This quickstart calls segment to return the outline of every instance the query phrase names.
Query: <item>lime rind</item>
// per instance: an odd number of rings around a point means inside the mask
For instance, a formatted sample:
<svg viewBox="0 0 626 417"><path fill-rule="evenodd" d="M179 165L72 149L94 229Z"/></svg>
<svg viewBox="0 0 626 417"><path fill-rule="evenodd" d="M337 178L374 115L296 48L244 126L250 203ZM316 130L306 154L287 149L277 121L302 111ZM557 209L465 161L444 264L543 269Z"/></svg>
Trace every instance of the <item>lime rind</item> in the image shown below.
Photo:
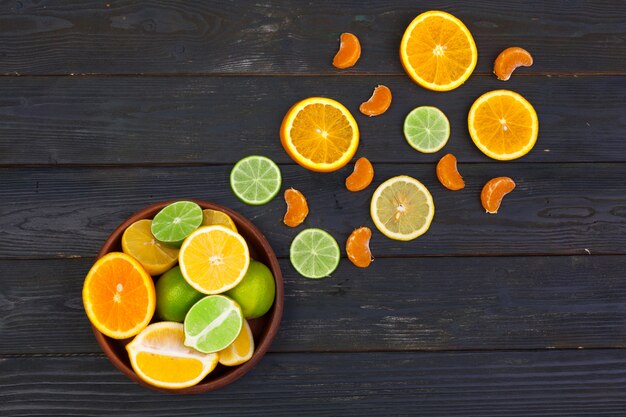
<svg viewBox="0 0 626 417"><path fill-rule="evenodd" d="M243 315L241 309L238 304L229 298L221 295L212 295L203 298L191 307L184 320L185 346L193 348L203 353L210 353L217 352L226 348L237 338L243 327Z"/></svg>
<svg viewBox="0 0 626 417"><path fill-rule="evenodd" d="M151 225L151 231L154 237L159 241L172 246L180 247L184 239L194 231L202 224L203 218L202 210L198 204L188 201L179 201L168 205L161 210L154 218Z"/></svg>
<svg viewBox="0 0 626 417"><path fill-rule="evenodd" d="M292 242L290 249L290 259L292 264L298 273L307 278L316 279L327 277L337 268L340 258L340 251L338 243L330 234L323 230L314 228L310 228L304 230L297 235Z"/></svg>
<svg viewBox="0 0 626 417"><path fill-rule="evenodd" d="M435 107L427 106L422 106L414 109L406 116L403 129L405 137L410 146L419 151L425 153L433 153L438 151L446 145L450 135L450 127L448 119L442 111Z"/></svg>
<svg viewBox="0 0 626 417"><path fill-rule="evenodd" d="M253 155L242 159L236 163L231 172L230 177L230 183L233 193L243 202L250 205L262 205L267 203L273 199L279 191L282 184L282 179L279 167L270 159L266 157L257 155Z"/></svg>

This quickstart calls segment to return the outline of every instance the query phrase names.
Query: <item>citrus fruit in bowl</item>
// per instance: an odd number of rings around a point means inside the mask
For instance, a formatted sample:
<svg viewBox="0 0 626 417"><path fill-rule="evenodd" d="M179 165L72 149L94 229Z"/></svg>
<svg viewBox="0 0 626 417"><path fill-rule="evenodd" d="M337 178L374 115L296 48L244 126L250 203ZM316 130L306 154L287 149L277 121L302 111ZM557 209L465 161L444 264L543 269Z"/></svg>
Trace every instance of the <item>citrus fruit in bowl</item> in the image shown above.
<svg viewBox="0 0 626 417"><path fill-rule="evenodd" d="M239 326L243 330L235 345L222 353L222 359L218 364L219 353L202 353L183 345L184 329L182 322L168 316L162 317L158 299L163 291L163 283L167 287L166 291L180 293L181 283L172 280L172 273L179 282L182 278L178 266L162 276L170 281L159 284L157 275L150 276L136 259L126 254L132 242L125 233L131 226L144 219L152 219L165 208L172 205L173 201L153 204L135 213L116 228L103 245L83 289L83 297L103 297L98 291L106 293L105 285L90 285L89 281L96 281L99 274L117 274L130 277L123 285L117 284L117 291L123 294L126 289L145 293L147 312L142 311L137 320L142 322L134 327L129 325L128 331L112 332L107 330L107 323L98 323L98 312L104 308L97 303L85 305L97 341L105 354L116 368L132 380L142 385L159 391L186 394L210 391L226 386L249 372L261 359L267 351L278 330L283 312L284 294L282 276L277 258L266 238L251 222L236 212L214 203L194 199L188 201L197 204L206 213L217 213L233 222L224 226L224 221L217 221L210 225L203 223L196 234L200 244L209 237L216 235L242 245L245 250L245 264L241 264L242 276L250 263L265 265L275 284L275 298L268 310L266 301L265 313L259 317L241 316ZM155 341L168 344L165 349L176 353L179 365L190 368L185 370L195 385L188 386L184 383L153 381L149 371L159 362L151 362L150 355L155 355L151 346ZM167 268L176 248L171 249L155 240L136 257L140 258L155 259L155 252L161 257L160 262ZM205 300L211 291L193 294L194 289L187 287L188 294L178 295L180 299L185 298L188 307L199 299ZM188 276L194 267L199 268L191 247L187 256L191 259L182 267ZM239 309L238 304L227 297L212 295L232 303ZM145 365L146 373L141 372L142 360ZM184 255L186 248L184 244L180 250ZM140 334L135 330L140 327L144 329ZM175 316L182 317L177 310ZM149 319L151 324L145 327Z"/></svg>

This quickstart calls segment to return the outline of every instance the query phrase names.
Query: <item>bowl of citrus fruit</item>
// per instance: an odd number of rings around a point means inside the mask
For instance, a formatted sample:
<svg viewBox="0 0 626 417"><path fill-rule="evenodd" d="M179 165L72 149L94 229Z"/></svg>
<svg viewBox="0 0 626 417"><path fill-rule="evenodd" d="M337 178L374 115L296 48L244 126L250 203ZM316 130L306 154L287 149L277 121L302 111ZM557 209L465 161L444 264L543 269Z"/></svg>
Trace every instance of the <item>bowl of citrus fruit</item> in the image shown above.
<svg viewBox="0 0 626 417"><path fill-rule="evenodd" d="M218 389L238 379L255 366L267 351L280 325L284 301L282 275L276 256L265 237L251 222L232 210L206 201L186 200L154 204L134 214L120 225L104 243L94 264L86 276L83 288L83 303L97 340L107 357L124 374L139 384L161 391L190 394Z"/></svg>

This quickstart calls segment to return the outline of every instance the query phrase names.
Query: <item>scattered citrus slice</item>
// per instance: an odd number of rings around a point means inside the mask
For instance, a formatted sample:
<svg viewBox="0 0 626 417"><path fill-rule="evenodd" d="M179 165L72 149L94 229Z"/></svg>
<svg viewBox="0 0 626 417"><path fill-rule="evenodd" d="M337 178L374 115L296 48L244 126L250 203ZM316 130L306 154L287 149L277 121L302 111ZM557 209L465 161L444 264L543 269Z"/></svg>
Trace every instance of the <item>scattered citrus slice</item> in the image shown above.
<svg viewBox="0 0 626 417"><path fill-rule="evenodd" d="M270 269L262 263L252 259L243 279L237 286L225 293L229 297L238 303L241 308L245 318L253 319L265 315L270 309L274 302L276 290L274 277Z"/></svg>
<svg viewBox="0 0 626 417"><path fill-rule="evenodd" d="M442 111L437 108L428 106L422 106L414 109L406 116L404 123L404 134L406 139L410 146L419 151L425 153L433 153L438 151L446 145L450 135L450 127L448 119Z"/></svg>
<svg viewBox="0 0 626 417"><path fill-rule="evenodd" d="M370 212L374 223L381 233L394 240L412 240L425 233L429 228L434 216L434 205L432 197L427 188L420 181L408 176L398 176L390 179L381 184L374 193L371 201Z"/></svg>
<svg viewBox="0 0 626 417"><path fill-rule="evenodd" d="M374 90L372 95L368 101L362 103L359 108L360 112L366 115L371 117L380 115L386 112L390 106L392 101L392 96L391 92L389 88L383 85L378 85Z"/></svg>
<svg viewBox="0 0 626 417"><path fill-rule="evenodd" d="M340 249L335 239L328 233L320 229L314 228L310 228L302 231L294 238L290 247L290 259L292 264L298 273L307 278L317 279L327 277L337 268L340 258Z"/></svg>
<svg viewBox="0 0 626 417"><path fill-rule="evenodd" d="M249 265L250 259L247 243L242 236L223 226L216 225L202 227L195 231L184 241L179 254L179 261L182 274L188 283L199 292L206 294L217 294L228 290L236 286L243 278Z"/></svg>
<svg viewBox="0 0 626 417"><path fill-rule="evenodd" d="M312 171L325 172L335 171L348 163L356 152L359 142L359 131L356 121L348 110L340 103L331 99L319 97L312 97L296 103L287 113L283 120L280 130L281 142L284 148L291 158L300 165Z"/></svg>
<svg viewBox="0 0 626 417"><path fill-rule="evenodd" d="M333 66L339 69L345 69L354 66L360 57L361 52L361 48L359 40L354 34L348 33L342 33L340 37L340 47L333 60Z"/></svg>
<svg viewBox="0 0 626 417"><path fill-rule="evenodd" d="M254 155L242 159L236 163L231 172L230 177L230 181L231 189L238 198L245 203L251 205L262 205L267 203L273 199L280 189L282 180L280 169L273 161L266 157Z"/></svg>
<svg viewBox="0 0 626 417"><path fill-rule="evenodd" d="M283 220L284 224L290 227L296 227L303 223L309 212L308 205L306 199L302 193L294 188L290 188L285 191L284 196L287 205L287 209Z"/></svg>
<svg viewBox="0 0 626 417"><path fill-rule="evenodd" d="M354 230L350 235L346 243L346 250L349 260L356 266L362 268L368 267L372 261L372 255L369 246L372 233L368 227L361 227Z"/></svg>
<svg viewBox="0 0 626 417"><path fill-rule="evenodd" d="M356 161L353 173L349 175L346 179L346 188L350 191L355 192L360 191L368 187L371 183L373 179L374 175L374 171L373 166L369 160L365 157L361 157Z"/></svg>
<svg viewBox="0 0 626 417"><path fill-rule="evenodd" d="M428 11L417 16L408 26L401 41L400 52L401 61L408 75L418 84L428 89L438 91L447 91L457 88L467 80L475 68L477 61L477 49L473 38L469 30L459 19L448 13L440 11Z"/></svg>
<svg viewBox="0 0 626 417"><path fill-rule="evenodd" d="M457 160L455 156L451 154L447 154L441 158L436 167L436 171L437 177L443 186L448 189L456 191L464 188L465 186L464 180L458 171L457 164Z"/></svg>
<svg viewBox="0 0 626 417"><path fill-rule="evenodd" d="M214 353L210 354L204 354L183 345L184 332L182 323L166 322L160 322L149 325L126 346L132 367L138 376L144 381L156 387L172 389L180 389L195 385L207 376L216 366L218 362L218 355Z"/></svg>
<svg viewBox="0 0 626 417"><path fill-rule="evenodd" d="M158 317L164 320L182 323L188 310L198 301L206 295L199 292L189 285L182 275L180 267L176 266L161 276L158 280L155 286L156 292L156 310Z"/></svg>
<svg viewBox="0 0 626 417"><path fill-rule="evenodd" d="M512 179L508 177L497 177L488 181L483 188L481 194L481 203L488 214L496 214L501 204L503 197L514 189L516 185Z"/></svg>
<svg viewBox="0 0 626 417"><path fill-rule="evenodd" d="M161 210L154 218L151 225L151 231L155 238L162 242L175 247L180 247L184 239L201 225L202 221L202 210L198 204L188 201L179 201L168 205Z"/></svg>
<svg viewBox="0 0 626 417"><path fill-rule="evenodd" d="M184 345L195 349L204 353L211 353L220 351L224 349L234 342L242 329L244 320L241 309L238 304L229 298L221 295L212 295L204 298L193 305L187 314L184 321L184 332L185 334Z"/></svg>
<svg viewBox="0 0 626 417"><path fill-rule="evenodd" d="M535 145L537 138L539 125L537 115L532 105L523 97L517 93L507 90L495 90L482 95L471 106L468 117L468 126L471 138L479 149L486 155L496 160L511 160L516 159L528 153Z"/></svg>
<svg viewBox="0 0 626 417"><path fill-rule="evenodd" d="M219 363L226 366L236 366L244 363L251 359L255 348L253 335L248 323L245 319L243 328L233 343L232 343L226 348L218 353L219 357Z"/></svg>
<svg viewBox="0 0 626 417"><path fill-rule="evenodd" d="M509 79L514 71L521 66L528 67L533 65L533 59L530 53L524 49L519 47L511 47L504 50L499 54L494 63L494 69L493 71L499 80L505 81Z"/></svg>
<svg viewBox="0 0 626 417"><path fill-rule="evenodd" d="M152 220L144 219L134 223L125 230L122 239L122 246L123 252L138 260L147 272L151 275L160 275L171 268L177 263L178 257L178 249L170 247L156 240L151 231Z"/></svg>
<svg viewBox="0 0 626 417"><path fill-rule="evenodd" d="M203 219L202 226L221 225L230 229L235 232L238 232L237 228L234 222L230 216L222 211L210 209L203 209Z"/></svg>
<svg viewBox="0 0 626 417"><path fill-rule="evenodd" d="M147 326L155 312L155 289L152 279L139 262L127 254L119 252L111 252L99 259L92 267L86 277L82 292L83 302L88 318L97 330L109 337L116 339L122 339L131 337L137 334Z"/></svg>

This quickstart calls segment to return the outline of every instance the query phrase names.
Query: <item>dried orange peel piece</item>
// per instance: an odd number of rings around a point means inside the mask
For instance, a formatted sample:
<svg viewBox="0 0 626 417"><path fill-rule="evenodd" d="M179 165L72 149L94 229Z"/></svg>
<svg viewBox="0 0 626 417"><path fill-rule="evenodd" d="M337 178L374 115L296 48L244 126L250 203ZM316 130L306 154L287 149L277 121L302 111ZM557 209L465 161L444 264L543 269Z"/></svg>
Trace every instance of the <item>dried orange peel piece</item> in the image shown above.
<svg viewBox="0 0 626 417"><path fill-rule="evenodd" d="M436 170L437 177L443 186L448 189L454 191L462 189L465 187L464 181L457 168L457 160L455 156L451 154L447 154L441 158L437 165Z"/></svg>
<svg viewBox="0 0 626 417"><path fill-rule="evenodd" d="M493 71L499 80L505 81L509 79L514 71L520 66L529 67L533 65L533 59L530 53L525 49L518 47L511 47L504 50L499 54L494 63L494 69Z"/></svg>
<svg viewBox="0 0 626 417"><path fill-rule="evenodd" d="M375 88L373 93L369 100L361 104L359 108L360 112L365 115L371 117L380 115L386 112L390 106L392 101L392 96L391 92L389 88L383 85L380 85Z"/></svg>
<svg viewBox="0 0 626 417"><path fill-rule="evenodd" d="M368 227L361 227L354 230L346 241L346 250L349 260L356 266L362 268L368 267L372 261L372 257L369 245L372 233Z"/></svg>
<svg viewBox="0 0 626 417"><path fill-rule="evenodd" d="M361 157L356 161L353 173L348 176L346 180L346 188L350 191L355 192L360 191L368 187L371 183L373 179L374 175L374 171L373 166L369 160L365 157Z"/></svg>
<svg viewBox="0 0 626 417"><path fill-rule="evenodd" d="M497 177L488 181L483 188L481 194L481 202L487 213L496 214L501 204L503 197L514 189L516 185L512 179L508 177Z"/></svg>
<svg viewBox="0 0 626 417"><path fill-rule="evenodd" d="M303 223L309 212L308 204L303 194L299 191L293 188L285 190L284 197L287 205L287 209L283 220L284 224L290 227L296 227Z"/></svg>
<svg viewBox="0 0 626 417"><path fill-rule="evenodd" d="M340 47L333 60L333 66L340 69L345 69L354 66L360 57L361 53L361 48L359 40L354 34L348 33L342 33L340 37Z"/></svg>

